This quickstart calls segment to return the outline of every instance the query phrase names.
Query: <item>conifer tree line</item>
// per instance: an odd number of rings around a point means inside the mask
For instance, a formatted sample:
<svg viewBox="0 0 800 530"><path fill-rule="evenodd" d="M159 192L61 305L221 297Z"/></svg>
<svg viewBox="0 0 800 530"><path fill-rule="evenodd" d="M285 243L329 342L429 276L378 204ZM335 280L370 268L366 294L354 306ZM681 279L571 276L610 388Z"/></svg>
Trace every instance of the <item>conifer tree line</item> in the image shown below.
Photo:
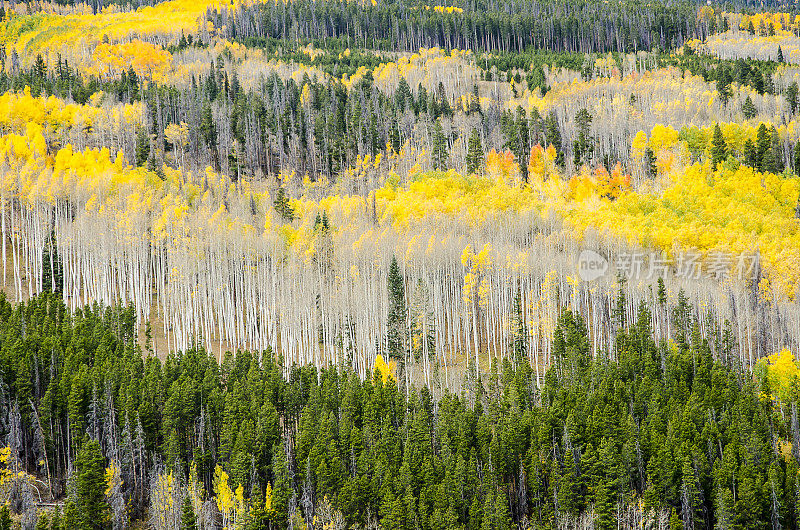
<svg viewBox="0 0 800 530"><path fill-rule="evenodd" d="M421 529L606 528L641 526L656 528L798 528L797 389L788 383L741 367L730 334L702 333L696 311L681 293L676 303L641 304L634 315L616 314L619 330L611 348L593 357L582 316L563 307L555 327L553 361L540 381L524 355L523 327L516 327L514 354L475 373L465 372L459 390L450 392L436 375L429 385L405 379L383 362L366 380L344 367L287 366L272 351L227 353L222 363L197 346L159 361L135 340L132 309L87 307L71 313L57 296L44 294L17 305L0 298L0 440L11 449L7 465L16 474L0 491L9 503L0 517L19 521L23 528L128 528L138 519L153 528L304 528L319 525ZM670 341L658 340L652 329L658 312L670 314ZM64 499L57 510L37 510L39 495ZM615 304L625 306L623 290Z"/></svg>
<svg viewBox="0 0 800 530"><path fill-rule="evenodd" d="M582 166L612 168L619 161L632 172L640 162L631 158L630 142L641 127L648 131L653 124L620 120L618 112L610 113L597 108L593 91L559 103L544 112L520 104L509 106L498 96L495 80L519 96L525 88L543 95L561 67L575 71L588 81L608 74L596 70L593 55L533 51L493 54L491 60L471 56L463 66L464 78L438 74L433 78L373 79L372 68L389 59L370 50L355 52L339 62L335 46L311 60L296 47L277 40L273 51L286 60L304 61L325 73L325 79L306 72L301 76L283 76L274 71L246 83L240 82L241 64L224 53L210 59L206 73L178 85L156 85L138 75L132 68L124 69L114 78L85 77L60 57L55 68L36 61L28 68L0 64L0 90L22 90L28 85L35 96L51 94L85 104L91 95L103 90L105 101L142 102L145 108L140 126L112 133L129 163L163 173L163 165L201 170L209 165L234 179L259 180L292 175L335 182L366 158L388 160L394 155L410 166L419 161L427 169L480 173L474 136L479 139L482 152L511 150L525 178L531 147L553 145L566 173L578 172ZM657 54L631 68L646 72L657 66L674 66L712 83L719 95L715 113L718 120L771 119L774 113L787 122L797 118L797 82L775 86L776 61L724 60L703 54L675 55ZM103 147L104 124L93 124L82 137L52 139L64 143L86 142L87 146ZM795 141L781 139L775 150L776 168L794 168ZM174 50L204 49L198 40L182 41ZM732 153L740 162L751 166L755 160L744 149ZM368 68L347 85L337 76L354 74L360 66ZM631 110L644 111L648 105L630 94ZM770 93L782 96L777 108L766 96L761 102L753 99ZM676 129L687 128L696 123L687 117L672 124ZM692 155L701 160L707 157L704 146ZM754 96L734 94L733 83L739 92L755 90ZM629 60L617 57L619 68ZM426 156L414 154L424 149Z"/></svg>
<svg viewBox="0 0 800 530"><path fill-rule="evenodd" d="M454 5L457 10L436 10L421 2L352 3L340 2L317 3L300 0L281 6L267 3L208 13L206 19L219 28L225 27L224 37L240 39L249 45L255 45L266 39L288 39L343 40L375 49L413 51L427 47L437 47L479 50L522 51L530 48L583 53L619 51L628 52L658 48L665 50L681 46L685 40L705 37L709 30L709 21L698 17L696 4L689 2L650 4L643 2L598 3L586 1L536 1L468 2Z"/></svg>

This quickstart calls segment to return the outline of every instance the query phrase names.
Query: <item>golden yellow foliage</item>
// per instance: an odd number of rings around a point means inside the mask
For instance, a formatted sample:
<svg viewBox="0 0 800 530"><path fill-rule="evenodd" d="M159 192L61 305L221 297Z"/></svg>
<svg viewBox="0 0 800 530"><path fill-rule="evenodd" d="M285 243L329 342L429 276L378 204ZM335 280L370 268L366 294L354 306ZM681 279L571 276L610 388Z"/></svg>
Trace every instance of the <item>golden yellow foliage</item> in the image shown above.
<svg viewBox="0 0 800 530"><path fill-rule="evenodd" d="M772 287L782 297L792 297L800 279L800 230L794 216L794 205L800 189L797 179L788 179L772 174L761 174L743 166L735 171L718 170L712 173L708 165L695 164L674 175L674 182L660 194L645 190L623 193L614 201L605 200L583 206L579 202L558 209L582 234L588 227L597 228L611 235L623 237L629 241L671 252L676 248L695 249L701 252L724 251L737 256L759 252L764 269L772 279Z"/></svg>
<svg viewBox="0 0 800 530"><path fill-rule="evenodd" d="M121 471L119 466L112 460L108 468L106 468L105 475L106 488L105 493L107 497L111 496L114 490L123 486L123 480L121 476Z"/></svg>
<svg viewBox="0 0 800 530"><path fill-rule="evenodd" d="M162 80L172 61L171 53L158 46L136 39L131 42L113 45L102 43L96 47L92 56L94 61L93 70L99 75L107 75L112 78L117 76L124 70L132 68L138 76L153 79L157 81Z"/></svg>
<svg viewBox="0 0 800 530"><path fill-rule="evenodd" d="M427 218L434 219L440 216L458 219L469 225L473 224L499 212L510 211L522 212L542 206L533 190L508 182L504 178L495 179L472 176L462 176L453 171L445 173L437 173L425 174L404 188L395 189L384 187L377 192L377 200L384 214L384 219L392 222L399 227L408 227L411 222Z"/></svg>
<svg viewBox="0 0 800 530"><path fill-rule="evenodd" d="M10 447L4 447L0 449L0 487L11 477L11 472L7 468L8 463L10 456L11 451Z"/></svg>
<svg viewBox="0 0 800 530"><path fill-rule="evenodd" d="M769 386L769 390L772 396L784 402L788 402L792 400L794 387L797 383L797 379L800 374L800 369L794 356L787 348L758 361L755 370L756 375L765 375Z"/></svg>
<svg viewBox="0 0 800 530"><path fill-rule="evenodd" d="M373 367L373 372L378 371L385 385L390 380L395 381L396 362L392 360L387 363L381 354L378 354L375 359Z"/></svg>
<svg viewBox="0 0 800 530"><path fill-rule="evenodd" d="M228 484L228 474L218 465L214 469L213 483L213 487L216 499L217 507L223 518L223 526L227 528L233 515L235 507L235 494Z"/></svg>

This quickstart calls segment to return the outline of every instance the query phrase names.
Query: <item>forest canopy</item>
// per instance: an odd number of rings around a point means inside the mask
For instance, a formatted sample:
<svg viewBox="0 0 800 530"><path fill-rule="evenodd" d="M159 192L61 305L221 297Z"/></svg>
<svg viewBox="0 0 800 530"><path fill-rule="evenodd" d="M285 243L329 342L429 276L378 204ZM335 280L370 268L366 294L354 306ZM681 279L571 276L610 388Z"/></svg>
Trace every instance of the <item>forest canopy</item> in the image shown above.
<svg viewBox="0 0 800 530"><path fill-rule="evenodd" d="M530 528L798 528L800 435L797 414L800 337L800 10L782 3L611 0L337 1L140 1L132 3L0 0L0 233L4 287L0 292L0 530L89 528L226 529L323 528L483 529Z"/></svg>

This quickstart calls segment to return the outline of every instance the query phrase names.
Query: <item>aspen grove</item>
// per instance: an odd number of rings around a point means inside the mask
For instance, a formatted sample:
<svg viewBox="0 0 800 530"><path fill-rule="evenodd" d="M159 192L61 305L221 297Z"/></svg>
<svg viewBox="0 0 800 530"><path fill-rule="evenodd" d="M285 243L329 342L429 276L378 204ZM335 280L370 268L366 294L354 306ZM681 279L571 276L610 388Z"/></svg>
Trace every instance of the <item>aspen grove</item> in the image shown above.
<svg viewBox="0 0 800 530"><path fill-rule="evenodd" d="M0 293L0 529L334 529L799 528L800 386L800 42L800 11L783 3L610 0L462 0L439 6L416 0L157 1L0 0L0 241L3 275Z"/></svg>

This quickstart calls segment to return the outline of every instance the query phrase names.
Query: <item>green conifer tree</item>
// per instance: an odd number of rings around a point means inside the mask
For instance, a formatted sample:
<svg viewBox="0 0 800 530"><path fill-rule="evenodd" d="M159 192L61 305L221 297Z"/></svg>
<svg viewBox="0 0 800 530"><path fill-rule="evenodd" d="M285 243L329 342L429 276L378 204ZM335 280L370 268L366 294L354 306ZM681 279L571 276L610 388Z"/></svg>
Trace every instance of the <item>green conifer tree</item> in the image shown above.
<svg viewBox="0 0 800 530"><path fill-rule="evenodd" d="M798 84L795 80L788 86L786 95L788 106L789 104L790 114L793 115L797 111L798 103Z"/></svg>
<svg viewBox="0 0 800 530"><path fill-rule="evenodd" d="M447 169L449 156L447 139L444 133L440 122L436 120L433 127L431 158L434 171L435 170L443 171Z"/></svg>
<svg viewBox="0 0 800 530"><path fill-rule="evenodd" d="M295 217L294 209L289 202L289 199L283 186L282 186L277 189L275 200L273 202L274 208L284 221L289 222L294 221Z"/></svg>
<svg viewBox="0 0 800 530"><path fill-rule="evenodd" d="M484 154L480 136L480 134L477 129L473 129L468 142L468 150L466 158L467 170L467 174L477 174L482 170L484 161Z"/></svg>
<svg viewBox="0 0 800 530"><path fill-rule="evenodd" d="M750 119L754 118L757 114L757 110L752 100L748 94L742 106L742 113L745 119Z"/></svg>
<svg viewBox="0 0 800 530"><path fill-rule="evenodd" d="M656 157L653 150L649 146L645 148L644 156L645 170L647 177L651 178L655 178L657 175Z"/></svg>
<svg viewBox="0 0 800 530"><path fill-rule="evenodd" d="M727 159L727 145L721 131L719 124L715 124L712 142L712 169L716 171L718 164Z"/></svg>
<svg viewBox="0 0 800 530"><path fill-rule="evenodd" d="M387 347L389 356L398 360L399 364L403 362L405 358L406 312L406 306L404 280L397 261L396 257L393 256L390 266L387 280L388 298L389 304L388 308L387 327Z"/></svg>
<svg viewBox="0 0 800 530"><path fill-rule="evenodd" d="M196 516L190 499L188 495L185 495L183 503L181 517L180 530L197 530L197 525Z"/></svg>
<svg viewBox="0 0 800 530"><path fill-rule="evenodd" d="M75 461L76 475L72 496L76 510L77 521L80 529L91 530L108 528L110 519L109 507L104 494L106 488L104 460L99 443L94 440L89 440L83 446L79 452Z"/></svg>

